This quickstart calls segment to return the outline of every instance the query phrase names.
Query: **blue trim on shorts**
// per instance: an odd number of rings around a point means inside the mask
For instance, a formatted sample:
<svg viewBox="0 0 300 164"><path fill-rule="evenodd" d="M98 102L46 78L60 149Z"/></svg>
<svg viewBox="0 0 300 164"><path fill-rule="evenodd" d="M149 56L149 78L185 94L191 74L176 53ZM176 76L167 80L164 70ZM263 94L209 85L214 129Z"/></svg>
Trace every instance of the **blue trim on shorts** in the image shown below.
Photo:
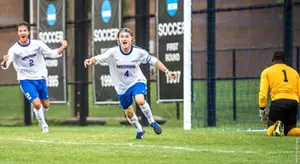
<svg viewBox="0 0 300 164"><path fill-rule="evenodd" d="M19 81L20 87L23 93L30 103L35 99L38 98L42 100L47 100L49 99L48 94L48 89L46 84L46 80L44 79L41 79L37 80L21 80Z"/></svg>
<svg viewBox="0 0 300 164"><path fill-rule="evenodd" d="M145 95L145 98L147 93L147 88L145 83L139 82L136 83L127 90L124 94L120 94L120 96L118 93L118 97L120 104L121 108L125 110L126 109L133 104L133 97L134 97L139 94L141 94Z"/></svg>

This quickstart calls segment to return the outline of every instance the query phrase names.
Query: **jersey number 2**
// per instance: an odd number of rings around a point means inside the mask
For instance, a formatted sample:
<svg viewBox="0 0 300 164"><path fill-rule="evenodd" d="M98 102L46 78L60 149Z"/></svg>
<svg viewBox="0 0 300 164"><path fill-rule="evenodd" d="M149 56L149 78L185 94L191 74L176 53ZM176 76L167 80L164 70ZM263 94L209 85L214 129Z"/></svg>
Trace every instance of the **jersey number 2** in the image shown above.
<svg viewBox="0 0 300 164"><path fill-rule="evenodd" d="M129 77L129 71L127 70L124 74L124 76Z"/></svg>
<svg viewBox="0 0 300 164"><path fill-rule="evenodd" d="M31 58L29 61L29 65L32 66L34 65L34 62Z"/></svg>
<svg viewBox="0 0 300 164"><path fill-rule="evenodd" d="M288 82L286 71L287 70L282 70L282 71L284 75L284 82Z"/></svg>

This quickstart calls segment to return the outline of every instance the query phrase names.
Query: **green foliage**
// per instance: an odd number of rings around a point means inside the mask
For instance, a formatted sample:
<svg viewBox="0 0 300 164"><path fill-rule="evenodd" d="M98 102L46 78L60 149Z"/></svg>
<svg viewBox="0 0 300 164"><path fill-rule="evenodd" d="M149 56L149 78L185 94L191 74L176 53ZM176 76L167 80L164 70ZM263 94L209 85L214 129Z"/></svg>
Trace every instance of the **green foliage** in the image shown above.
<svg viewBox="0 0 300 164"><path fill-rule="evenodd" d="M132 2L132 0L123 0L123 5L122 3L123 7L123 14L124 16L128 16L129 15L129 11L130 5Z"/></svg>
<svg viewBox="0 0 300 164"><path fill-rule="evenodd" d="M23 106L24 98L19 86L1 86L0 89L1 94L0 95L0 118L6 117L18 119L22 119L23 115Z"/></svg>
<svg viewBox="0 0 300 164"><path fill-rule="evenodd" d="M236 120L233 120L233 85L232 81L220 80L216 82L216 116L217 126L226 128L241 129L261 129L266 127L262 123L261 125L258 114L258 104L259 79L254 80L237 80L235 88L236 88ZM23 115L23 96L18 86L13 87L0 87L0 91L3 93L0 97L0 124L8 124L10 120L17 120L18 123L22 123ZM194 100L192 106L192 123L194 127L200 127L207 126L207 86L206 81L194 81L193 86ZM180 102L180 119L176 120L176 103L164 103L158 104L156 103L157 97L156 82L151 82L151 106L153 115L162 117L167 120L167 126L178 127L182 127L183 106ZM89 117L100 117L107 120L107 125L119 125L120 119L124 119L124 111L117 105L95 105L93 102L93 97L92 84L89 87ZM66 104L51 104L50 110L46 114L47 120L50 120L50 123L59 124L61 120L72 117L73 103L70 98L72 97L71 87L69 85L69 102ZM13 125L17 121L11 121Z"/></svg>
<svg viewBox="0 0 300 164"><path fill-rule="evenodd" d="M233 81L220 80L216 82L216 122L217 126L232 127L236 129L260 128L264 128L266 125L261 124L259 119L258 112L258 104L259 80L255 79L256 80L237 80L235 88L236 92L234 96L233 89ZM193 125L198 126L207 126L207 86L206 81L194 81L194 101L192 117L193 117ZM236 113L236 120L234 120L233 109L234 104L233 97L235 96Z"/></svg>
<svg viewBox="0 0 300 164"><path fill-rule="evenodd" d="M5 93L5 94L0 95L0 125L14 124L17 122L12 120L17 120L18 124L23 122L23 103L24 101L22 93L18 85L11 87L0 87L0 92ZM93 97L92 84L89 87L89 117L99 117L106 118L108 124L119 125L119 121L124 118L124 113L122 109L117 105L95 105L93 102ZM176 103L160 104L156 104L156 83L151 83L151 102L152 112L155 116L159 116L164 118L168 120L175 120L169 122L174 122L177 127L178 124L176 118ZM73 103L71 100L72 94L71 90L71 86L69 86L68 90L69 96L68 94L69 102L66 104L51 104L50 110L46 114L46 119L52 123L59 124L59 121L72 117ZM182 105L180 111L182 115ZM180 124L183 121L179 120ZM181 126L181 124L178 125Z"/></svg>

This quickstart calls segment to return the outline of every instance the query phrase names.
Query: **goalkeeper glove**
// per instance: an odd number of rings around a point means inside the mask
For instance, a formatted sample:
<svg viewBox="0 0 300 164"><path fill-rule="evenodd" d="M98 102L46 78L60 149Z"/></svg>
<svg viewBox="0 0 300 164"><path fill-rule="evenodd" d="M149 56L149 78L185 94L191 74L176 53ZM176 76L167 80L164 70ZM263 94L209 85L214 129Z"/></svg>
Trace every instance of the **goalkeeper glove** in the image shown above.
<svg viewBox="0 0 300 164"><path fill-rule="evenodd" d="M266 123L267 123L268 119L269 111L268 107L267 109L263 108L261 108L259 112L260 117L261 121L261 122Z"/></svg>

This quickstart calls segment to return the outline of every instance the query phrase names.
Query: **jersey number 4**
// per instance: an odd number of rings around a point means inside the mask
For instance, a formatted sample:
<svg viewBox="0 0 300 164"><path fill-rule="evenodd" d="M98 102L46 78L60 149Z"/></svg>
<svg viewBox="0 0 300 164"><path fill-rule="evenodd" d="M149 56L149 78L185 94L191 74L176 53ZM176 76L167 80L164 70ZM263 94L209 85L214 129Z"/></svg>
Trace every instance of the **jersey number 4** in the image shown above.
<svg viewBox="0 0 300 164"><path fill-rule="evenodd" d="M124 74L124 76L129 77L129 71L127 70Z"/></svg>
<svg viewBox="0 0 300 164"><path fill-rule="evenodd" d="M286 70L282 70L282 71L284 75L284 82L288 82Z"/></svg>

